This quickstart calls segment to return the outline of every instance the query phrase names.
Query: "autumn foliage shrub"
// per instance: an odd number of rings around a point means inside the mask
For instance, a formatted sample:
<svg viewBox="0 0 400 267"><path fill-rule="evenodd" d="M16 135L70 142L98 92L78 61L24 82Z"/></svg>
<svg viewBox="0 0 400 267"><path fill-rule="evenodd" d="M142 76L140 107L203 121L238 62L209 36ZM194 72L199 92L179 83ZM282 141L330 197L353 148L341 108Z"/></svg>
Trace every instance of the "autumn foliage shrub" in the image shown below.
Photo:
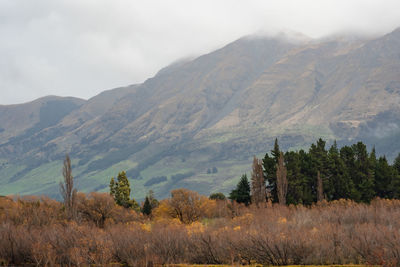
<svg viewBox="0 0 400 267"><path fill-rule="evenodd" d="M249 264L255 262L266 265L311 264L365 264L389 266L400 266L400 200L375 199L369 204L361 204L346 200L327 202L323 201L311 207L299 206L286 206L267 203L256 206L239 205L222 200L210 200L192 192L181 191L179 197L173 201L169 199L162 201L152 218L145 217L132 210L116 205L108 194L77 194L77 218L69 221L61 203L45 198L0 198L0 263L7 265L68 266L104 266L108 265L145 266L185 263L200 264ZM190 203L185 200L192 198Z"/></svg>

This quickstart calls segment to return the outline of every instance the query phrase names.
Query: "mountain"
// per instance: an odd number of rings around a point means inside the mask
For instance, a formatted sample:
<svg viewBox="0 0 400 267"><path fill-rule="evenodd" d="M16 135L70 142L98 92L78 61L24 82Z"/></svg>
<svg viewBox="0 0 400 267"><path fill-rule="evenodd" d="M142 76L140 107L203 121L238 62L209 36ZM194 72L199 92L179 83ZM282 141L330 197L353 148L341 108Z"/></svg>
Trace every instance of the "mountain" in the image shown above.
<svg viewBox="0 0 400 267"><path fill-rule="evenodd" d="M107 191L110 178L127 169L135 197L142 198L149 189L153 189L158 197L165 197L171 188L186 187L206 194L217 191L229 192L243 172L249 171L251 156L261 156L271 148L274 138L278 137L283 148L296 149L306 146L320 137L345 143L361 139L370 145L375 145L378 153L384 153L391 159L400 151L400 144L396 141L400 135L400 28L377 39L333 38L314 40L281 35L273 37L251 36L242 38L218 50L191 60L177 62L161 70L153 77L143 83L107 91L86 101L74 98L47 97L22 105L0 106L0 194L45 194L57 197L63 156L68 152L73 159L73 168L77 185L83 191ZM218 172L206 173L215 167ZM163 175L168 179L159 179Z"/></svg>

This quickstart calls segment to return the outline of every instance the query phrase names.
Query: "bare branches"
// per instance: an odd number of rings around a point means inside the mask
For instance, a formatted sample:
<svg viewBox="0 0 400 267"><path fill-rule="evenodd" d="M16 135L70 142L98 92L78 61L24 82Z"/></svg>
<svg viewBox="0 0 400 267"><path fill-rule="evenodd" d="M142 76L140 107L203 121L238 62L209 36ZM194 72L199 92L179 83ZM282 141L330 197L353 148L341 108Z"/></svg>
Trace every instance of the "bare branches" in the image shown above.
<svg viewBox="0 0 400 267"><path fill-rule="evenodd" d="M69 155L67 154L64 161L63 168L62 172L64 180L63 182L60 182L60 192L62 196L63 199L66 212L69 219L74 219L76 216L76 195L77 191L74 187L73 180L71 165L71 163Z"/></svg>
<svg viewBox="0 0 400 267"><path fill-rule="evenodd" d="M263 174L262 161L254 157L253 161L252 170L251 185L252 185L251 189L251 193L252 203L256 204L258 207L259 203L262 203L266 202L266 188L264 176Z"/></svg>

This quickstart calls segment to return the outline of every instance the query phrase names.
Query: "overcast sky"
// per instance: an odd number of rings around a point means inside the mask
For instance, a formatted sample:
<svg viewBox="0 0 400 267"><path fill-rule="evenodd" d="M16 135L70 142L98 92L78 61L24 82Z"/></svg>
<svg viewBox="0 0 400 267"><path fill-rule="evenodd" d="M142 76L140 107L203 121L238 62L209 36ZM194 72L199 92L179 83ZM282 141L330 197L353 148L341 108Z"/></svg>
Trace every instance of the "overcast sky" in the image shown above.
<svg viewBox="0 0 400 267"><path fill-rule="evenodd" d="M354 32L371 35L387 33L400 26L400 0L316 0L310 1L292 0L261 1L207 0L155 1L105 0L0 0L0 104L22 103L46 95L74 96L88 99L104 90L141 82L155 74L159 69L180 58L198 55L209 52L245 35L259 32L272 33L283 31L297 31L314 38L345 32L349 33Z"/></svg>

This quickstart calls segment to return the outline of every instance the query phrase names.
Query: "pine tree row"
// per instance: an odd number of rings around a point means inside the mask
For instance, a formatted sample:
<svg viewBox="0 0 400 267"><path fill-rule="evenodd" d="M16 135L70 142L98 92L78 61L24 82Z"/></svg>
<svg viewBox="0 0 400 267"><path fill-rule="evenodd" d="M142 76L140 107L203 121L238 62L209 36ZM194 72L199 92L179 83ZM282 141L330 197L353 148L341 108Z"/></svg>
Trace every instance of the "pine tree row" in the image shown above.
<svg viewBox="0 0 400 267"><path fill-rule="evenodd" d="M236 201L247 205L251 202L256 204L267 201L278 202L282 204L301 204L310 205L315 202L324 200L350 199L355 201L368 203L375 197L394 199L400 199L400 153L393 164L389 164L385 156L377 157L374 149L369 153L365 145L361 142L348 146L344 146L339 149L336 142L327 150L325 140L319 139L316 144L312 144L307 153L305 150L281 152L276 139L274 147L270 154L266 153L262 161L254 157L251 180L251 187L246 175L243 175L236 188L230 194L229 198Z"/></svg>

